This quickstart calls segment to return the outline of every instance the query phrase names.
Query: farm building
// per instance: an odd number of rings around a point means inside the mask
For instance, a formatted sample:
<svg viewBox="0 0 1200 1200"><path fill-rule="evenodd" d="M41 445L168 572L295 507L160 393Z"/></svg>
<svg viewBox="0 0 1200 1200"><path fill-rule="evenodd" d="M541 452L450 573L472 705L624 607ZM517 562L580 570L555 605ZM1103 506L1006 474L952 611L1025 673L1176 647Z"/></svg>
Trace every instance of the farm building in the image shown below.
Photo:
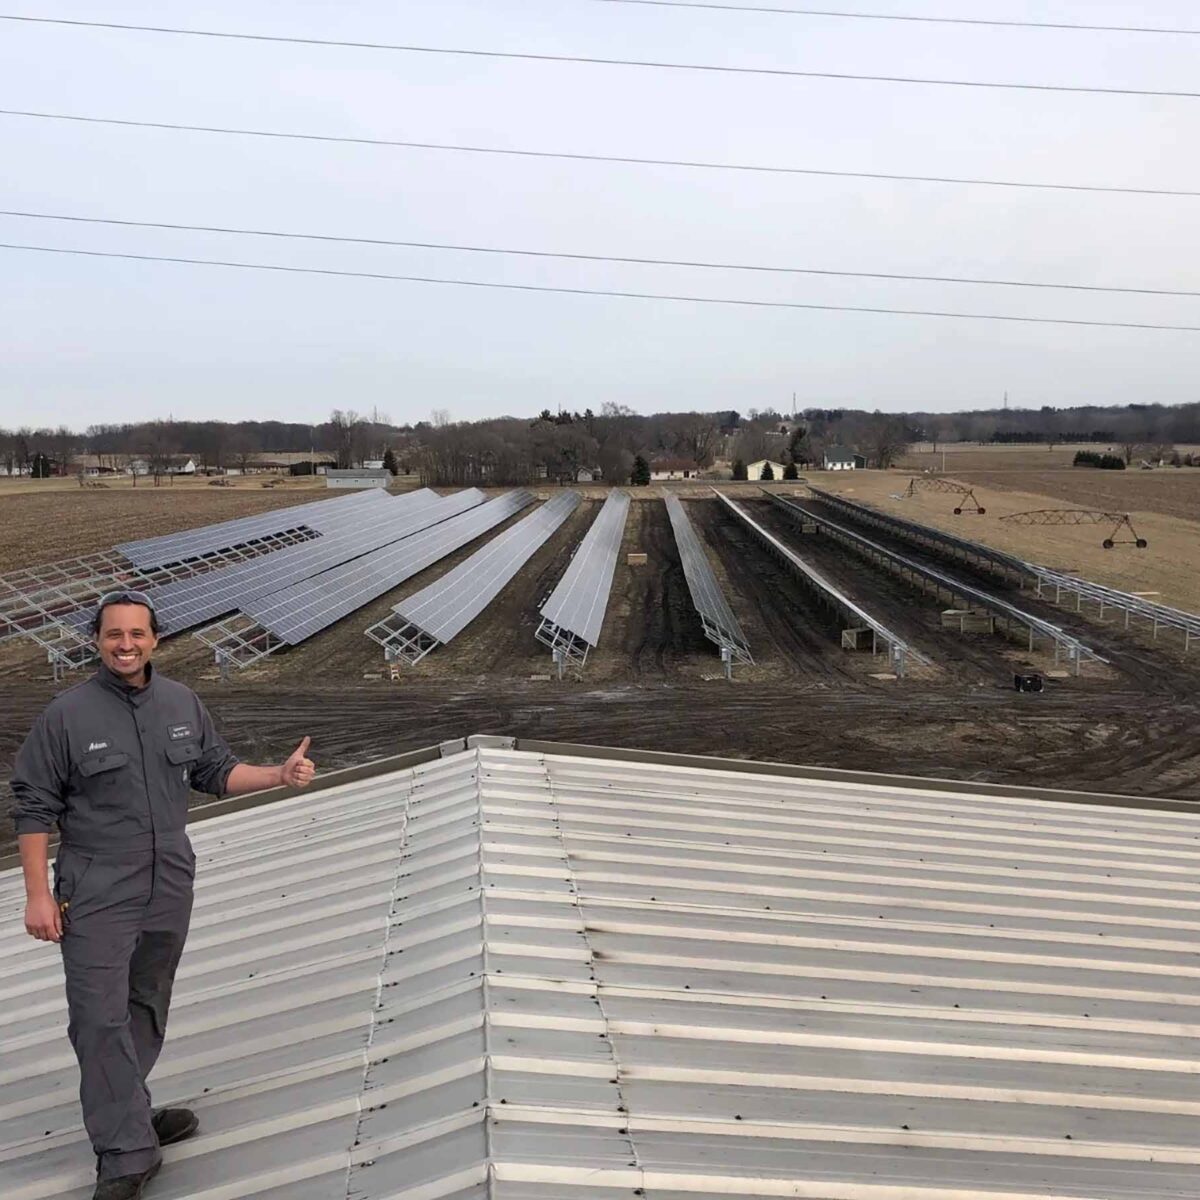
<svg viewBox="0 0 1200 1200"><path fill-rule="evenodd" d="M747 480L756 481L762 480L764 470L769 466L771 470L771 477L776 481L782 480L785 468L783 463L775 460L763 459L747 464Z"/></svg>
<svg viewBox="0 0 1200 1200"><path fill-rule="evenodd" d="M650 461L651 481L660 481L695 478L699 476L701 469L698 463L693 460L683 458L661 457Z"/></svg>
<svg viewBox="0 0 1200 1200"><path fill-rule="evenodd" d="M166 1148L156 1188L165 1196L556 1200L610 1197L990 1197L994 1200L1193 1198L1196 1194L1194 954L1179 921L1194 814L1183 804L648 753L475 736L327 776L306 794L262 793L196 809L191 831L199 865L196 906L163 1055L152 1077L155 1103L194 1107L201 1130L184 1145ZM3 1195L29 1200L88 1195L95 1165L80 1122L57 948L20 933L24 889L17 869L0 872L5 953L0 1168Z"/></svg>
<svg viewBox="0 0 1200 1200"><path fill-rule="evenodd" d="M393 477L388 470L349 469L343 470L330 469L325 472L327 488L387 488Z"/></svg>
<svg viewBox="0 0 1200 1200"><path fill-rule="evenodd" d="M858 454L851 449L841 446L834 446L827 449L823 455L823 470L846 470L863 469L866 465L865 456Z"/></svg>

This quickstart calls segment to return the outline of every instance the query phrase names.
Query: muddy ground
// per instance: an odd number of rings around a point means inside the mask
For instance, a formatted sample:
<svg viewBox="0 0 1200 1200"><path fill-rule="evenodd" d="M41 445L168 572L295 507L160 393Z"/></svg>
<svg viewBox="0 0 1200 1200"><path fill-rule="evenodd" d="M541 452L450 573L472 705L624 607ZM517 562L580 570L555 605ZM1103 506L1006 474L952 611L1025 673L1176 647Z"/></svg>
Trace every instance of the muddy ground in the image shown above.
<svg viewBox="0 0 1200 1200"><path fill-rule="evenodd" d="M726 681L714 646L702 636L662 500L648 496L632 504L600 643L577 678L553 679L549 652L534 639L538 612L599 509L599 500L587 498L468 630L393 682L385 677L381 651L362 632L401 599L428 585L484 544L476 542L313 639L223 683L204 647L187 635L164 642L157 657L161 670L198 688L235 750L251 761L277 761L310 733L317 762L332 769L475 732L962 779L1200 799L1200 652L1186 658L1172 639L1155 644L1044 603L1037 611L1067 626L1113 660L1112 668L1088 667L1080 678L1051 678L1042 695L1021 695L1011 689L1014 666L1054 666L1001 638L963 636L941 629L940 604L822 537L802 534L764 500L746 501L754 517L927 654L935 664L903 681L885 678L886 660L840 650L838 619L714 500L691 500L685 505L756 658ZM26 644L0 645L0 780L34 716L56 690L43 656ZM0 854L12 847L9 826L0 820ZM646 552L646 566L629 565L627 553Z"/></svg>

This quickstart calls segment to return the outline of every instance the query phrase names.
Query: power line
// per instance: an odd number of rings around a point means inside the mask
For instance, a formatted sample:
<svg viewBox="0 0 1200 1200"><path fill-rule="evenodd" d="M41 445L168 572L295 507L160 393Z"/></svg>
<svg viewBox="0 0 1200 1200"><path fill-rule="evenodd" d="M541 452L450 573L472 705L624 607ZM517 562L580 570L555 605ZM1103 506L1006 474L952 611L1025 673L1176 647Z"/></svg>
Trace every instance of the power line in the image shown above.
<svg viewBox="0 0 1200 1200"><path fill-rule="evenodd" d="M197 29L0 14L0 20L45 25L89 28L265 43L359 49L437 56L452 56L498 60L622 67L717 74L950 87L1028 91L1052 93L1139 96L1159 98L1200 99L1200 92L1005 82L865 74L675 62L428 46L407 44L324 39Z"/></svg>
<svg viewBox="0 0 1200 1200"><path fill-rule="evenodd" d="M112 118L0 108L0 116L178 132L192 132L228 136L422 150L539 159L751 173L1004 188L1110 194L1200 198L1199 190L1129 187L1002 180L971 177L937 176L730 163L522 149L240 128Z"/></svg>
<svg viewBox="0 0 1200 1200"><path fill-rule="evenodd" d="M741 5L701 2L697 0L595 0L602 3L615 3L656 7L705 10L893 22L1046 30L1195 36L1200 35L1200 29L1048 22L998 19L887 14L871 12Z"/></svg>
<svg viewBox="0 0 1200 1200"><path fill-rule="evenodd" d="M280 273L376 280L535 293L681 302L710 305L905 316L933 317L1028 324L1200 333L1200 326L1037 317L938 310L917 310L882 307L838 305L701 296L509 283L378 272L370 272L160 255L148 255L0 242L0 249L117 260L208 266Z"/></svg>
<svg viewBox="0 0 1200 1200"><path fill-rule="evenodd" d="M250 236L274 239L374 246L629 265L680 267L697 269L912 282L941 283L1115 294L1193 298L1200 297L1200 291L1140 287L1112 286L902 273L893 273L766 265L536 250L463 244L336 235L225 226L145 221L0 209L0 216L95 225Z"/></svg>

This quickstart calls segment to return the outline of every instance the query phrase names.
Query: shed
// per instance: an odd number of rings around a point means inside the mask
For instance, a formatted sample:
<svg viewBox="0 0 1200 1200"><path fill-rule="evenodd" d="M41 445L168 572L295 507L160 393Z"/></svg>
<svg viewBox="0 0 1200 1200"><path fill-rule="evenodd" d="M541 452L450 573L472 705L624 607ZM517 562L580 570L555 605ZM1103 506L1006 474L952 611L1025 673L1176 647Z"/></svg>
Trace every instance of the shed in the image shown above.
<svg viewBox="0 0 1200 1200"><path fill-rule="evenodd" d="M779 482L784 478L785 464L775 460L763 459L747 464L747 481L761 481L763 477L763 471L769 464L772 474L772 479Z"/></svg>
<svg viewBox="0 0 1200 1200"><path fill-rule="evenodd" d="M151 1079L156 1103L194 1106L199 1135L167 1150L155 1196L421 1200L605 1200L638 1194L696 1200L779 1197L1191 1200L1197 1195L1196 1033L1200 1008L1192 917L1197 859L1194 804L473 737L324 777L312 792L236 798L193 811L197 901L163 1055ZM21 872L0 871L0 1041L0 1191L9 1200L88 1196L95 1164L80 1124L57 948L23 935Z"/></svg>
<svg viewBox="0 0 1200 1200"><path fill-rule="evenodd" d="M325 473L327 488L357 489L378 487L386 488L393 478L390 472L386 470L348 469L340 470L328 469Z"/></svg>

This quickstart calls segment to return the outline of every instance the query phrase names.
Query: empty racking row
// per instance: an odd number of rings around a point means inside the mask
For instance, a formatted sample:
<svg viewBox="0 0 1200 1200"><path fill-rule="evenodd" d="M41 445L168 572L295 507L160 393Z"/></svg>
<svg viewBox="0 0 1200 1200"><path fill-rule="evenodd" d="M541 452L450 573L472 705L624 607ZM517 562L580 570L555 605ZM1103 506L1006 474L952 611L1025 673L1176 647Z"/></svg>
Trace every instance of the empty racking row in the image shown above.
<svg viewBox="0 0 1200 1200"><path fill-rule="evenodd" d="M950 603L958 603L989 613L1000 628L1015 640L1025 641L1032 654L1039 639L1052 645L1056 663L1065 660L1077 675L1084 660L1105 662L1100 655L1065 630L994 594L884 545L792 499L771 496L776 508L795 523L809 523L866 559Z"/></svg>
<svg viewBox="0 0 1200 1200"><path fill-rule="evenodd" d="M810 486L810 491L820 503L838 509L858 522L874 526L936 553L987 571L1017 585L1022 590L1033 589L1038 597L1061 603L1064 596L1075 597L1075 611L1084 613L1084 602L1095 604L1102 619L1108 611L1123 613L1125 629L1129 629L1135 617L1149 624L1154 640L1161 629L1173 629L1183 634L1185 653L1194 637L1200 639L1200 615L1166 605L1035 563L956 535L884 512Z"/></svg>
<svg viewBox="0 0 1200 1200"><path fill-rule="evenodd" d="M717 498L755 537L766 550L785 564L794 575L815 591L822 600L840 614L847 625L844 636L862 629L870 633L872 654L878 653L881 646L886 648L892 668L898 677L903 678L911 661L928 665L929 659L811 564L782 542L756 521L739 505L726 495L713 489Z"/></svg>

